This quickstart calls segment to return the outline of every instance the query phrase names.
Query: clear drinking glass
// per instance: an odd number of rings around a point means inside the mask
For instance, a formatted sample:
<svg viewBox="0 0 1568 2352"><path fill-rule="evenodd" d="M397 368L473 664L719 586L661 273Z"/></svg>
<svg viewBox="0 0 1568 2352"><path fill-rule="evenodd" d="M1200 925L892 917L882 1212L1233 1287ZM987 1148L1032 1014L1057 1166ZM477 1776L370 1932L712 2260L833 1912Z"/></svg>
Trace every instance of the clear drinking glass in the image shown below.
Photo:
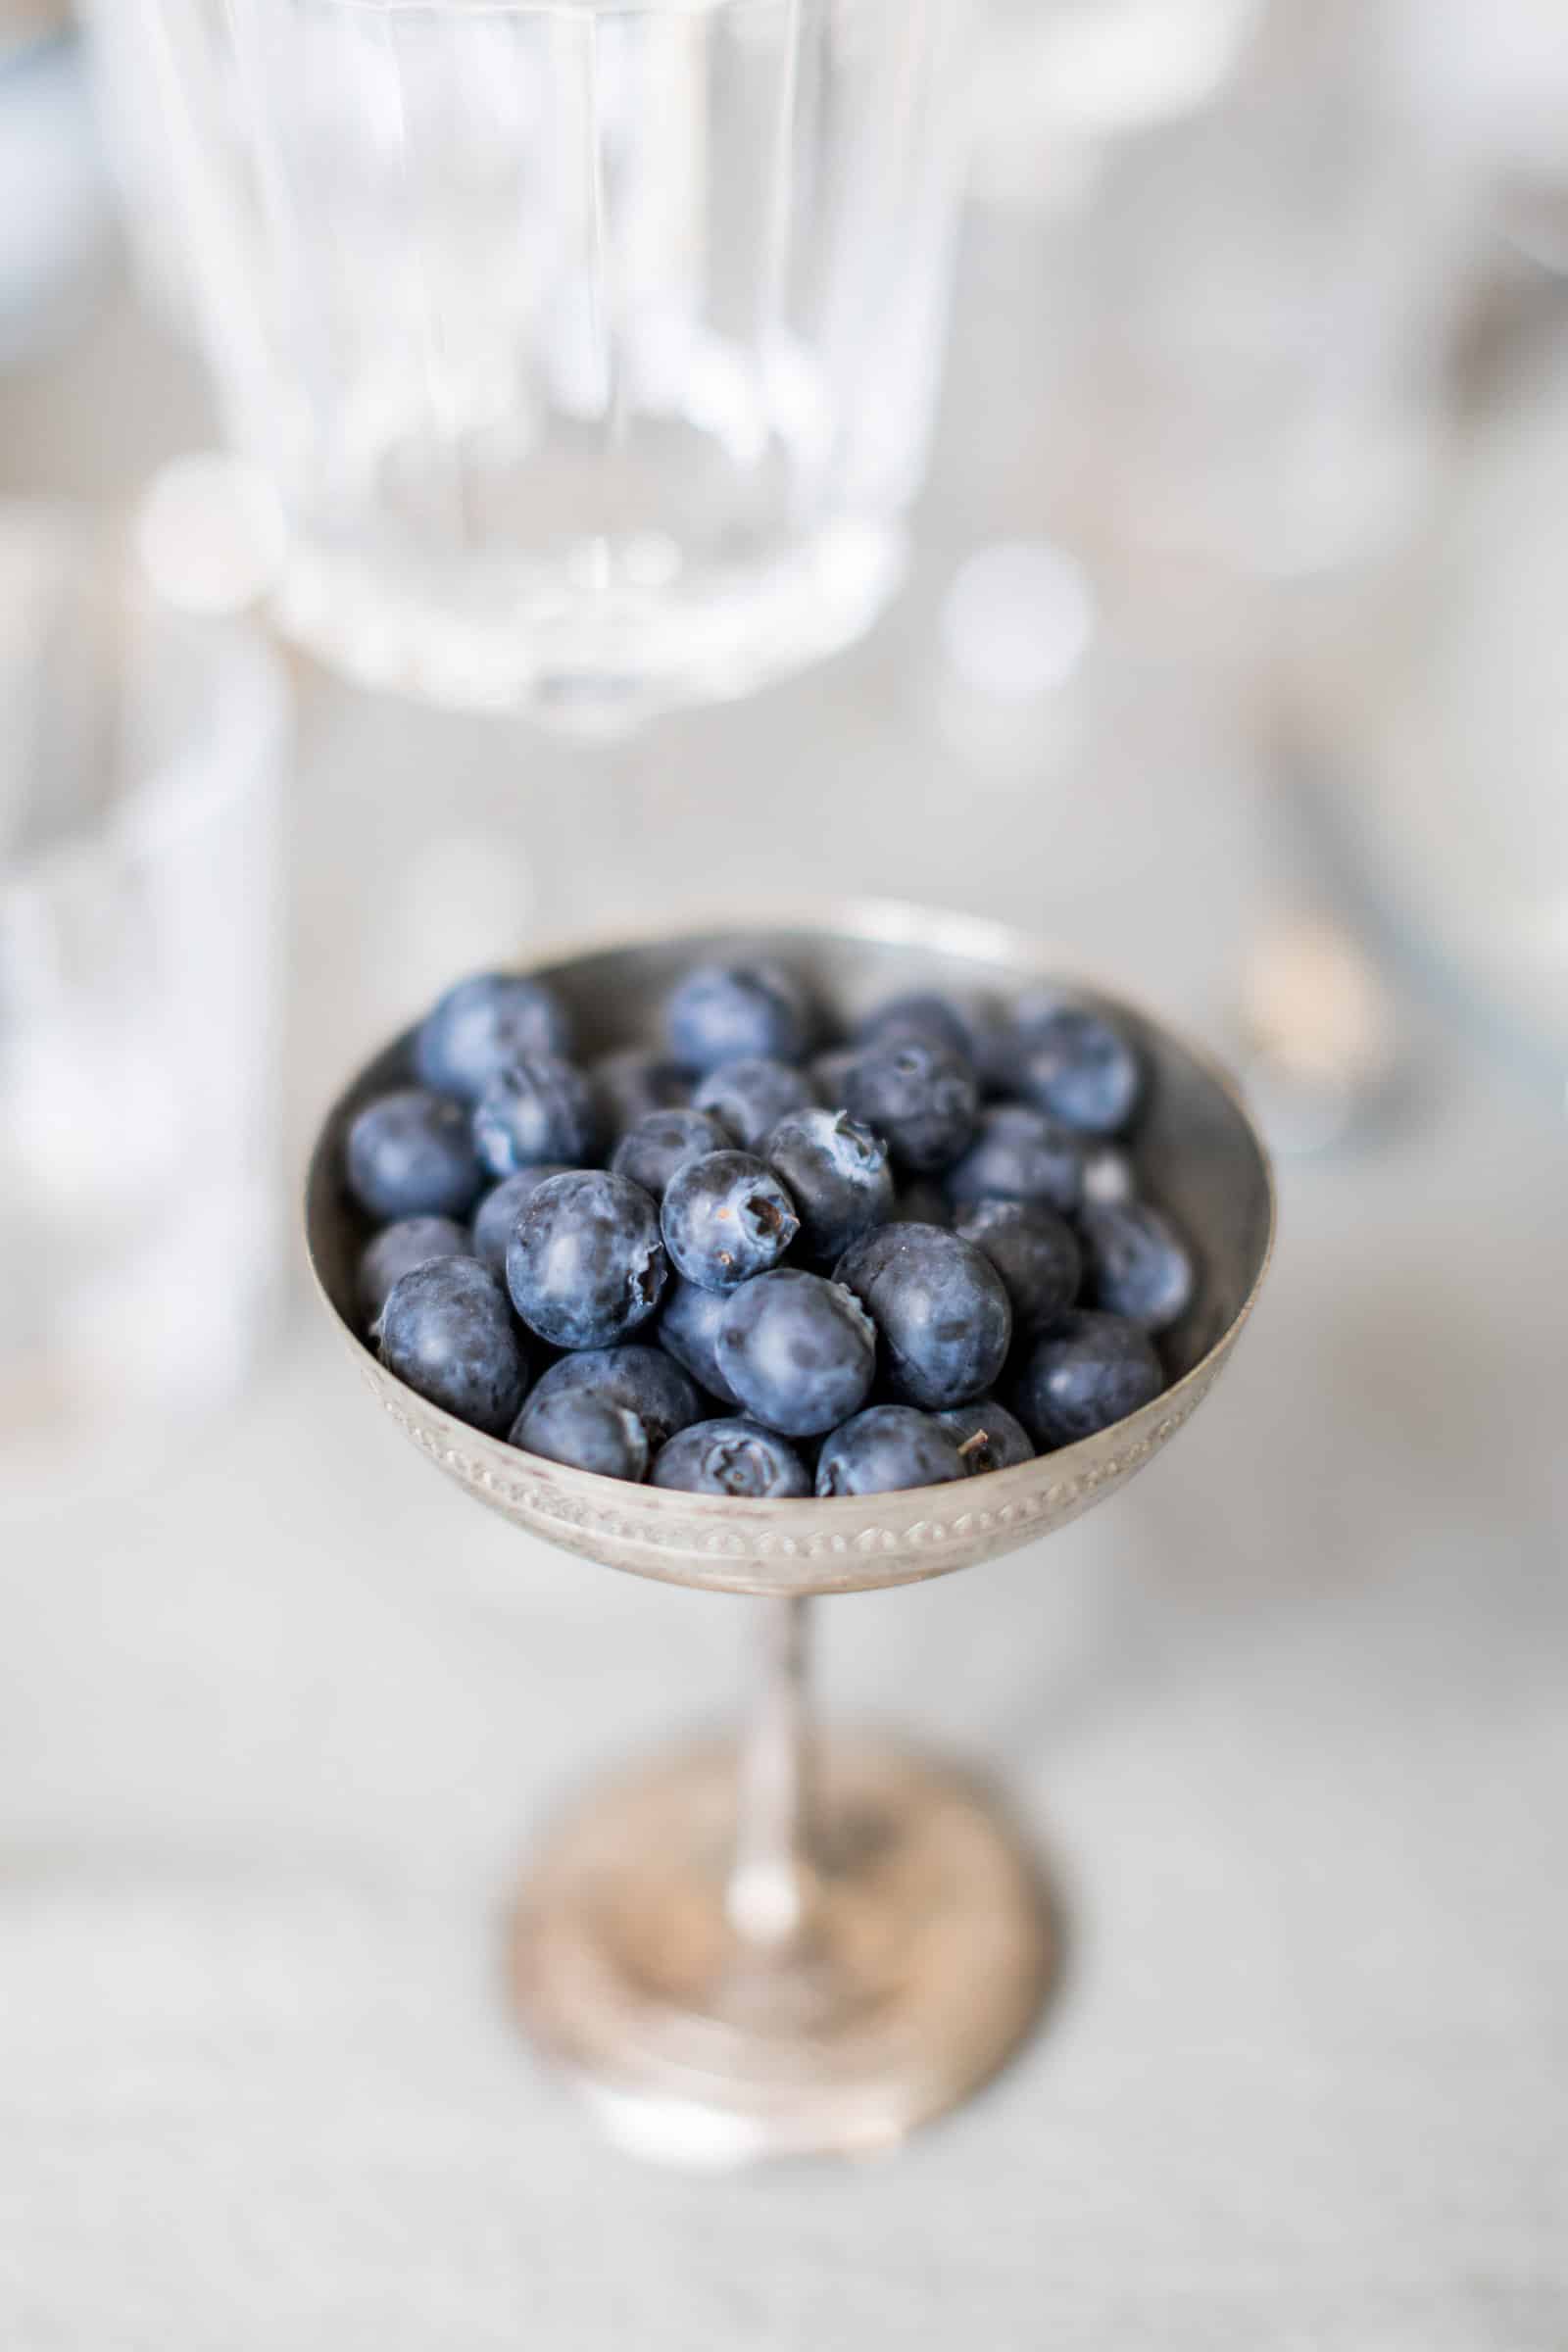
<svg viewBox="0 0 1568 2352"><path fill-rule="evenodd" d="M0 507L0 1520L156 1461L178 1433L238 1391L276 1299L281 1238L276 1078L280 955L279 796L288 733L288 697L278 658L256 630L179 617L147 592L119 531L64 507Z"/></svg>
<svg viewBox="0 0 1568 2352"><path fill-rule="evenodd" d="M956 41L964 0L113 0L139 9L205 335L235 442L274 473L296 536L281 610L289 629L350 672L441 701L610 715L741 690L847 643L868 624L899 575L901 517L922 474L938 373L962 142Z"/></svg>

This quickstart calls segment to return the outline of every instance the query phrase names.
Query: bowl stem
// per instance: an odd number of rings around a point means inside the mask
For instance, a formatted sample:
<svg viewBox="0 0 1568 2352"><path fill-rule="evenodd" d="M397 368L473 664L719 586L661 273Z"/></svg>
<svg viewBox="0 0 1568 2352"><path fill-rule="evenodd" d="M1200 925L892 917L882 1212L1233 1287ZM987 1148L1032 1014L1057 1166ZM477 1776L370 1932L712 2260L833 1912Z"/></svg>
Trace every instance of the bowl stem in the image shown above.
<svg viewBox="0 0 1568 2352"><path fill-rule="evenodd" d="M812 1860L812 1737L808 1691L808 1601L794 1596L754 1602L761 1617L757 1698L740 1746L737 1838L725 1894L725 1911L732 1928L747 1941L774 1952L797 1945L808 1929L816 1891Z"/></svg>
<svg viewBox="0 0 1568 2352"><path fill-rule="evenodd" d="M749 1599L760 1649L760 1685L739 1742L715 1740L634 1768L565 1816L535 1861L518 1907L512 1947L513 1985L528 2032L572 2081L621 2146L663 2161L698 2166L886 2147L994 2074L1031 2027L1053 1977L1054 1942L1032 1859L972 1780L883 1742L818 1732L808 1717L805 1597Z"/></svg>

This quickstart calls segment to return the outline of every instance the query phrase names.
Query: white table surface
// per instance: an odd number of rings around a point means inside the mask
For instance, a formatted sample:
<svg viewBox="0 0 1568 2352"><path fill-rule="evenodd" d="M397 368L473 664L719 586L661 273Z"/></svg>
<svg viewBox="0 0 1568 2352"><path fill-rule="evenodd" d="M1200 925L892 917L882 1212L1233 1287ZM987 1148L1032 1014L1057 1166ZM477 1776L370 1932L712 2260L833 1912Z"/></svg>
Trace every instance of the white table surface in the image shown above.
<svg viewBox="0 0 1568 2352"><path fill-rule="evenodd" d="M1568 2337L1568 1775L1563 1131L1555 1113L1441 1020L1418 1017L1411 1115L1352 1154L1286 1167L1277 1271L1234 1371L1189 1433L1110 1509L989 1570L822 1611L825 1705L886 1715L996 1771L1055 1868L1071 1924L1070 1970L1045 2031L993 2092L885 2160L714 2180L661 2175L602 2149L514 2038L497 1992L500 1912L531 1831L586 1775L735 1701L747 1606L610 1577L470 1511L367 1406L302 1289L252 1396L129 1496L83 1502L6 1544L0 1563L0 2339L10 2352L564 2352L906 2347L912 2352L1562 2352ZM929 689L932 589L972 524L940 476L915 591L862 653L756 706L670 722L638 743L593 749L390 709L307 679L294 818L292 1153L341 1066L452 963L549 920L648 916L691 890L884 888L1025 919L1213 1032L1242 938L1288 864L1266 776L1180 646L1129 627L1092 683L1101 749L965 765L944 743ZM0 384L0 486L117 491L202 427L186 372L122 305L39 377Z"/></svg>

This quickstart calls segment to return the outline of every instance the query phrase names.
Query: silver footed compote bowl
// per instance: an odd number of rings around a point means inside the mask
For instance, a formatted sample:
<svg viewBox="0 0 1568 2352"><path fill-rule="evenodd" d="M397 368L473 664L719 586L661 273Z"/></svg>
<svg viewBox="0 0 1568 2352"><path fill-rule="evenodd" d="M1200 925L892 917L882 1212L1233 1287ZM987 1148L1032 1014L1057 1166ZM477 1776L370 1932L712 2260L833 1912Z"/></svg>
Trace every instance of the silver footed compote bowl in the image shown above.
<svg viewBox="0 0 1568 2352"><path fill-rule="evenodd" d="M550 1836L522 1886L510 1946L510 1983L526 2031L591 2099L606 2127L623 2143L673 2162L723 2164L768 2155L872 2149L954 2104L1000 2068L1037 2017L1055 1965L1051 1915L1034 1864L992 1801L966 1775L888 1743L812 1728L806 1699L807 1602L815 1597L936 1577L1032 1543L1115 1492L1188 1421L1229 1357L1260 1286L1272 1243L1274 1200L1265 1152L1230 1082L1206 1058L1135 1008L1087 989L1071 992L1114 1013L1147 1056L1150 1098L1134 1150L1146 1190L1191 1237L1201 1270L1194 1306L1161 1345L1169 1385L1152 1403L1092 1439L959 1485L837 1499L735 1500L612 1482L519 1451L430 1405L382 1367L361 1337L354 1283L365 1229L341 1183L343 1134L356 1109L406 1073L410 1037L393 1042L350 1085L325 1118L309 1174L306 1226L315 1274L371 1395L414 1444L473 1497L540 1538L591 1560L672 1583L754 1596L761 1653L760 1690L741 1739L663 1755L589 1795ZM985 922L874 904L803 919L717 926L531 962L569 1004L585 1054L655 1040L662 998L692 962L751 953L797 967L847 1023L896 992L954 988L1008 994L1060 973L1039 944Z"/></svg>

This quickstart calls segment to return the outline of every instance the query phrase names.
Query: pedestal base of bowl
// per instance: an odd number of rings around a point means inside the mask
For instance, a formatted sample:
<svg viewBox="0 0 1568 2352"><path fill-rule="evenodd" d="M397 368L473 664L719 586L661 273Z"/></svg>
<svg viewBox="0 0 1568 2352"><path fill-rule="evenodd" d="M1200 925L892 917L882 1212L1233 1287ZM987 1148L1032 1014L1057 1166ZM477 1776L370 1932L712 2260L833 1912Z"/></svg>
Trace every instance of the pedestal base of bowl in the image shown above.
<svg viewBox="0 0 1568 2352"><path fill-rule="evenodd" d="M969 1778L880 1743L823 1737L812 1752L811 1880L805 1927L772 1948L737 1935L725 1909L737 1816L737 1749L719 1742L659 1760L592 1794L548 1838L520 1897L510 1953L513 1991L528 2035L587 2099L610 2136L639 2154L674 2164L721 2167L769 2157L875 2151L959 2101L997 2071L1030 2030L1051 1983L1055 1955L1049 1911L1036 1873L1007 1824Z"/></svg>

